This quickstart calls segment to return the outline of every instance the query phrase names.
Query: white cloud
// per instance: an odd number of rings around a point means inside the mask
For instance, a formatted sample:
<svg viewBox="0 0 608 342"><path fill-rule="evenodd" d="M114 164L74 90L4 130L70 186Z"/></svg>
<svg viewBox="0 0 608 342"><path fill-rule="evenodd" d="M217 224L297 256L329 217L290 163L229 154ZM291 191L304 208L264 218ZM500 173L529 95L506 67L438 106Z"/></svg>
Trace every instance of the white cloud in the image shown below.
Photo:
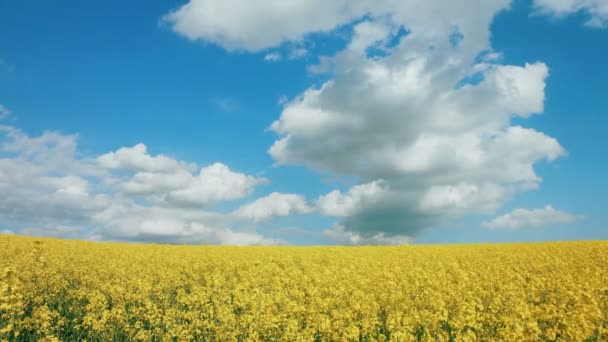
<svg viewBox="0 0 608 342"><path fill-rule="evenodd" d="M264 184L267 180L232 171L229 167L221 163L217 163L201 168L198 175L190 173L197 167L191 163L176 160L162 155L152 156L148 154L145 145L139 144L131 148L121 148L114 152L107 153L97 158L98 164L105 168L112 169L127 169L141 171L136 173L128 181L118 181L116 185L124 194L139 195L146 195L149 200L171 206L205 206L215 202L231 200L242 198L251 193L256 185Z"/></svg>
<svg viewBox="0 0 608 342"><path fill-rule="evenodd" d="M353 37L349 44L348 49L361 53L365 53L368 48L377 44L385 40L388 36L391 30L395 28L389 21L370 21L366 20L354 26L353 31Z"/></svg>
<svg viewBox="0 0 608 342"><path fill-rule="evenodd" d="M608 27L608 1L604 0L534 0L534 6L538 12L556 17L562 17L579 12L586 12L589 16L589 18L584 25L592 27L603 28Z"/></svg>
<svg viewBox="0 0 608 342"><path fill-rule="evenodd" d="M355 239L368 239L375 237L415 236L420 230L472 213L491 213L518 192L538 187L542 179L535 172L534 165L542 160L553 161L566 153L556 139L535 130L510 124L514 117L525 118L542 112L545 98L545 81L549 74L548 67L542 62L520 65L500 65L500 54L490 47L488 29L494 15L508 6L509 1L487 1L474 11L466 10L480 2L419 2L395 3L387 8L383 2L366 19L354 25L352 39L344 50L322 60L322 64L331 65L331 79L317 87L312 87L285 103L281 116L269 127L280 136L268 151L277 164L304 165L317 170L355 177L365 186L382 179L380 190L366 200L357 195L357 186L346 193L336 191L321 197L318 202L322 214L341 217L340 226ZM385 52L379 56L366 53L371 46ZM408 34L397 39L396 31L405 26ZM457 45L449 42L455 31L461 38ZM388 15L379 15L385 8Z"/></svg>
<svg viewBox="0 0 608 342"><path fill-rule="evenodd" d="M320 0L299 0L289 1L263 0L245 3L237 0L191 0L186 4L166 15L163 19L170 24L174 31L192 40L200 40L217 44L229 50L241 49L251 51L259 51L280 45L286 42L299 42L308 34L316 32L329 32L340 26L366 16L373 18L391 17L393 21L406 24L417 31L433 35L437 32L452 31L456 25L471 44L485 44L487 39L487 27L495 12L508 7L510 0L489 0L481 3L475 0L467 0L448 2L441 0L415 0L411 1L375 0L338 0L329 2Z"/></svg>
<svg viewBox="0 0 608 342"><path fill-rule="evenodd" d="M235 220L228 214L204 210L197 207L216 202L240 198L250 193L254 186L266 180L230 170L225 164L217 163L201 168L199 174L192 174L195 164L176 160L162 155L150 156L143 144L94 157L81 157L77 152L77 136L45 131L41 136L31 137L11 126L0 126L0 224L18 234L77 238L81 239L147 241L170 243L241 244L279 244L285 241L266 238L253 230L241 231L234 227Z"/></svg>
<svg viewBox="0 0 608 342"><path fill-rule="evenodd" d="M430 57L409 58L405 64L393 63L391 55L384 60L359 59L352 62L352 55L337 55L335 64L339 67L334 78L318 89L310 89L286 105L280 118L270 128L283 136L268 151L279 164L298 164L358 177L366 184L383 178L383 192L372 200L360 202L356 196L346 196L340 192L333 192L320 199L321 212L327 215L346 217L343 222L345 230L367 237L382 233L388 236L414 235L422 229L470 213L490 213L518 191L536 187L541 180L534 171L533 164L541 160L554 160L566 152L555 139L534 130L508 124L513 115L525 117L542 111L544 96L544 81L548 71L542 63L520 67L495 65L484 70L485 79L477 85L453 86L467 73L465 64L453 65L448 56L437 56L446 60L441 62Z"/></svg>
<svg viewBox="0 0 608 342"><path fill-rule="evenodd" d="M548 75L548 69L546 65L542 63L536 63L534 64L526 64L524 68L517 66L506 65L497 67L493 73L485 73L488 77L487 82L492 85L501 96L497 98L502 106L511 113L524 117L543 111L545 80Z"/></svg>
<svg viewBox="0 0 608 342"><path fill-rule="evenodd" d="M0 120L7 118L11 113L6 107L1 104L0 105Z"/></svg>
<svg viewBox="0 0 608 342"><path fill-rule="evenodd" d="M281 56L280 54L275 52L276 53L269 53L264 56L264 61L272 62L276 62L281 60Z"/></svg>
<svg viewBox="0 0 608 342"><path fill-rule="evenodd" d="M93 218L94 222L101 227L97 232L108 239L172 243L191 243L245 245L257 245L282 244L283 241L266 238L260 234L253 231L236 231L230 228L230 218L224 214L184 208L170 208L155 206L142 206L130 201L118 200L104 210L97 213Z"/></svg>
<svg viewBox="0 0 608 342"><path fill-rule="evenodd" d="M234 211L234 215L251 221L257 223L266 221L273 217L282 216L288 216L294 214L305 214L313 212L314 208L309 205L303 196L295 194L287 194L274 192L266 196L259 198L253 202L242 206Z"/></svg>
<svg viewBox="0 0 608 342"><path fill-rule="evenodd" d="M268 151L277 164L295 164L356 178L359 184L344 192L336 190L318 198L316 208L325 215L340 217L339 221L325 236L351 244L407 242L421 230L465 214L493 211L518 192L538 187L542 180L534 170L535 163L557 159L566 152L557 140L541 132L511 124L513 117L525 118L543 111L548 67L542 62L520 65L505 65L490 45L490 25L495 15L510 6L510 0L462 1L425 0L397 1L390 0L282 1L192 0L164 17L176 32L190 39L213 43L230 50L264 51L273 48L299 47L306 35L317 32L330 32L343 25L353 30L345 49L332 56L324 56L308 71L328 73L331 78L320 86L314 86L284 103L281 115L270 127L279 137ZM32 167L28 178L37 180L21 198L53 193L80 215L78 219L93 215L102 235L126 239L163 239L167 241L231 241L235 236L250 243L265 243L258 233L234 231L230 215L198 209L216 202L243 198L264 180L234 171L219 163L203 168L197 176L191 164L162 155L151 156L143 143L99 156L94 164L75 157L75 138L50 134L39 138L12 136L13 142L3 147L19 156L2 164L5 178L24 167ZM302 211L293 203L278 208L274 200L261 200L246 214L253 220ZM61 165L69 167L53 174L46 171ZM370 46L383 52L369 57ZM402 27L408 34L398 38L396 34ZM50 149L47 144L52 141L64 142ZM22 202L17 201L4 207L13 208ZM450 42L455 35L459 37L458 44ZM38 202L33 208L49 206ZM123 180L125 169L130 175ZM88 211L78 208L87 204Z"/></svg>
<svg viewBox="0 0 608 342"><path fill-rule="evenodd" d="M315 75L322 74L327 74L331 72L333 68L333 60L330 58L326 56L321 56L320 55L318 64L314 64L307 66L307 71L311 74ZM286 104L289 101L285 101Z"/></svg>
<svg viewBox="0 0 608 342"><path fill-rule="evenodd" d="M212 42L231 50L236 49L243 49L251 51L259 51L266 48L279 45L285 41L301 39L306 33L316 31L328 31L333 29L340 23L349 21L362 14L358 4L344 0L327 2L319 0L308 0L282 1L268 0L252 2L244 2L236 0L193 0L164 17L172 26L174 31L192 40L202 40Z"/></svg>
<svg viewBox="0 0 608 342"><path fill-rule="evenodd" d="M183 164L172 158L163 155L151 156L147 153L147 149L146 144L140 143L132 147L123 147L114 152L107 153L97 158L99 165L108 169L130 169L139 171L160 172L173 172L182 169L188 169L188 165Z"/></svg>
<svg viewBox="0 0 608 342"><path fill-rule="evenodd" d="M508 195L504 193L508 190L496 184L483 184L479 185L466 183L465 182L454 185L445 185L431 186L422 196L420 200L420 209L424 211L436 212L440 215L445 215L447 211L478 212L482 213L487 212L491 213L498 209L503 199Z"/></svg>
<svg viewBox="0 0 608 342"><path fill-rule="evenodd" d="M270 127L281 136L268 151L278 164L296 164L359 178L362 184L344 193L336 190L319 198L317 205L322 214L341 217L344 230L362 239L378 236L411 236L421 229L456 216L474 212L488 212L494 210L516 192L535 187L541 180L534 171L533 164L541 160L552 160L566 153L556 140L534 130L509 125L513 116L527 117L543 110L545 81L549 69L542 63L515 66L498 64L500 54L489 47L489 26L495 14L509 6L509 0L451 2L418 0L405 2L364 0L324 2L298 1L280 4L269 0L244 5L234 1L193 0L167 16L175 31L191 39L215 43L229 50L239 49L257 51L288 44L298 44L308 33L329 31L363 17L353 28L352 38L346 49L332 57L321 56L319 65L308 67L311 73L332 73L332 79L317 88L310 88L294 99L283 103L283 113ZM370 46L384 51L385 56L367 57ZM462 81L480 74L484 78L479 84L468 84ZM450 37L456 32L461 38L457 46L451 46ZM369 194L361 191L372 184L378 192ZM403 26L409 34L397 39L396 34ZM474 63L479 53L486 53L479 63Z"/></svg>
<svg viewBox="0 0 608 342"><path fill-rule="evenodd" d="M483 222L482 224L484 227L493 229L498 228L508 228L512 229L538 227L556 224L561 224L572 223L583 219L583 216L574 215L554 209L550 204L545 207L540 209L516 209L509 213L495 218L490 221Z"/></svg>
<svg viewBox="0 0 608 342"><path fill-rule="evenodd" d="M387 190L383 185L383 181L374 181L369 183L357 185L348 190L345 194L338 190L334 190L327 194L320 196L317 201L317 205L321 213L328 216L346 217L351 215L357 211L362 206L369 202L378 200L382 196L386 194Z"/></svg>
<svg viewBox="0 0 608 342"><path fill-rule="evenodd" d="M138 172L129 180L120 184L120 187L123 192L129 194L142 194L146 195L162 193L166 193L175 190L186 188L192 184L194 180L194 178L190 172L185 170L176 170L175 172L170 173Z"/></svg>
<svg viewBox="0 0 608 342"><path fill-rule="evenodd" d="M0 126L0 198L0 217L5 225L12 227L16 224L29 226L76 225L86 221L89 216L109 203L108 195L94 191L89 179L104 173L95 169L93 163L76 158L76 137L52 132L45 132L37 137L30 137L10 126Z"/></svg>
<svg viewBox="0 0 608 342"><path fill-rule="evenodd" d="M252 192L255 186L266 182L266 179L257 178L241 173L235 172L222 163L215 163L207 167L202 168L198 176L194 177L192 181L185 187L169 192L165 198L167 202L182 205L205 205L212 202L231 200L245 197Z"/></svg>
<svg viewBox="0 0 608 342"><path fill-rule="evenodd" d="M345 230L344 226L336 223L332 228L324 231L324 235L339 244L346 245L404 245L413 243L413 239L408 236L393 235L389 236L382 232L364 236L359 233L355 233Z"/></svg>

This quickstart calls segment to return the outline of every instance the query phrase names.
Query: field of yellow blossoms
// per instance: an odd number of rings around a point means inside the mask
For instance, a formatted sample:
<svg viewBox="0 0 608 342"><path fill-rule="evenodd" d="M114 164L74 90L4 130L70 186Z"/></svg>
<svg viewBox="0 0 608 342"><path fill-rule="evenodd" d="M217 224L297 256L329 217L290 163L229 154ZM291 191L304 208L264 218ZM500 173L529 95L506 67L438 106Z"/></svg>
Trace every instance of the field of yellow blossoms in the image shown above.
<svg viewBox="0 0 608 342"><path fill-rule="evenodd" d="M481 245L370 247L220 247L98 243L0 235L0 340L139 341L377 341L556 341L608 341L608 241Z"/></svg>

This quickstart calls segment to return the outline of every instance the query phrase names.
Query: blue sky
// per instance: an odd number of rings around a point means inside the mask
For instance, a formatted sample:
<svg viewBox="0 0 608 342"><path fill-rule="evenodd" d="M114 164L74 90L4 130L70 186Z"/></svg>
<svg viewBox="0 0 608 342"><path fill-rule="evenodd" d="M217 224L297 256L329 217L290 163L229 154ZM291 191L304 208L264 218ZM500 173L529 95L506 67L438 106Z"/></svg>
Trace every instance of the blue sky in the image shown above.
<svg viewBox="0 0 608 342"><path fill-rule="evenodd" d="M1 2L0 12L0 232L101 240L228 244L380 244L530 241L607 238L605 133L608 104L605 81L608 77L608 8L602 0L489 1L481 9L471 0L446 4L442 1L376 2L360 0L328 5L320 1L292 1L279 8L269 0L247 6L237 1L195 0L174 2L159 1L86 3L71 1L44 3ZM457 45L449 42L455 35L463 38Z"/></svg>

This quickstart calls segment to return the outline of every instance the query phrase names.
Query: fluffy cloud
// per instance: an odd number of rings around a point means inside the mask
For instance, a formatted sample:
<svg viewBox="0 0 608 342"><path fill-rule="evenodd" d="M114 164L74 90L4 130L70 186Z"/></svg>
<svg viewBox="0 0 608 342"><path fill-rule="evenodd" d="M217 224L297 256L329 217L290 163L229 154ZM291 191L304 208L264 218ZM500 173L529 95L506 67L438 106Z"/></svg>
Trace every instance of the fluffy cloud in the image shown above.
<svg viewBox="0 0 608 342"><path fill-rule="evenodd" d="M439 214L444 214L448 211L485 212L492 212L498 208L502 199L506 197L506 188L493 184L480 184L460 183L453 185L444 185L432 186L421 196L419 208L423 211L431 212L435 212Z"/></svg>
<svg viewBox="0 0 608 342"><path fill-rule="evenodd" d="M304 165L317 170L355 177L362 183L345 192L335 191L321 197L318 202L322 214L342 217L338 229L327 234L340 240L387 241L394 237L412 237L426 227L437 225L471 213L491 213L518 192L538 187L542 179L535 172L534 165L541 161L553 161L566 153L556 139L536 130L510 124L513 117L525 118L542 112L545 98L545 81L549 74L548 67L541 62L521 65L502 65L488 42L488 27L494 15L509 4L503 1L486 1L479 10L464 13L468 2L438 4L432 12L425 12L431 4L427 3L414 11L409 6L414 2L393 3L388 16L372 15L354 25L352 39L344 50L331 57L325 57L325 64L331 64L331 78L319 87L312 87L285 103L281 116L269 127L280 136L268 152L278 164ZM396 34L404 26L409 33L401 37ZM382 54L369 54L370 48L381 50Z"/></svg>
<svg viewBox="0 0 608 342"><path fill-rule="evenodd" d="M473 44L484 44L487 37L487 27L493 15L498 11L508 7L510 0L490 0L482 2L471 0L448 2L440 0L416 0L406 1L384 0L338 0L329 2L318 0L297 0L288 2L273 0L264 0L248 3L235 0L190 0L189 2L165 16L164 20L171 25L174 31L192 40L200 40L217 44L229 50L241 49L251 51L258 51L280 45L285 42L302 40L307 34L315 32L329 32L340 26L364 17L381 18L391 17L395 22L404 23L418 31L432 34L436 32L453 31L455 26Z"/></svg>
<svg viewBox="0 0 608 342"><path fill-rule="evenodd" d="M182 169L186 169L188 166L164 155L150 156L147 152L147 147L141 143L131 147L123 147L114 152L110 152L97 158L99 165L108 169L130 169L139 171L160 172L171 172Z"/></svg>
<svg viewBox="0 0 608 342"><path fill-rule="evenodd" d="M226 214L197 210L192 210L188 208L171 208L156 206L141 206L132 201L118 200L104 210L97 213L93 216L93 221L101 227L98 231L100 235L107 239L171 243L193 243L216 244L245 245L257 245L280 244L284 242L267 238L253 231L236 231L230 228L231 220Z"/></svg>
<svg viewBox="0 0 608 342"><path fill-rule="evenodd" d="M338 70L336 76L318 89L310 89L287 105L280 118L272 124L272 130L284 136L268 150L272 157L281 164L298 164L358 177L368 183L382 178L385 190L373 200L358 205L357 197L344 196L338 192L329 193L320 203L326 214L346 217L343 222L345 229L367 238L380 234L413 236L422 229L468 213L493 211L517 191L536 187L541 180L534 171L533 164L541 160L553 160L564 154L564 150L556 140L532 129L508 125L513 114L524 117L541 111L544 98L544 81L548 69L542 64L533 64L520 67L495 65L484 70L484 79L479 83L455 87L465 65L452 65L449 59L435 66L432 57L421 56L393 66L389 61L363 58L356 62L360 67L340 70L342 63L351 64L347 61L335 63ZM330 203L344 203L331 209ZM414 49L405 49L409 55Z"/></svg>
<svg viewBox="0 0 608 342"><path fill-rule="evenodd" d="M234 215L251 221L257 223L266 221L272 217L281 216L288 216L294 214L305 214L310 213L315 209L309 205L303 196L295 194L287 194L274 192L266 196L259 198L253 202L239 207L234 213Z"/></svg>
<svg viewBox="0 0 608 342"><path fill-rule="evenodd" d="M175 172L171 173L138 172L133 175L132 178L127 181L123 182L119 185L122 191L127 194L144 195L152 195L160 193L167 193L172 191L186 188L194 182L194 178L192 174L185 170L176 170Z"/></svg>
<svg viewBox="0 0 608 342"><path fill-rule="evenodd" d="M170 203L175 203L179 205L205 205L212 202L231 200L241 198L251 193L256 185L267 182L265 179L256 178L245 174L232 171L226 165L219 163L215 163L207 167L202 168L198 176L193 178L191 182L185 187L174 190L168 193L165 200Z"/></svg>
<svg viewBox="0 0 608 342"><path fill-rule="evenodd" d="M313 31L328 31L333 29L340 23L350 21L361 14L360 5L355 2L340 0L328 2L320 0L311 0L281 1L269 0L253 2L244 2L236 0L192 0L165 17L166 21L170 23L176 32L192 40L203 40L218 44L228 49L243 49L251 51L258 51L269 47L278 45L285 41L301 39L306 33Z"/></svg>
<svg viewBox="0 0 608 342"><path fill-rule="evenodd" d="M387 190L383 185L383 181L374 181L369 183L357 185L353 187L344 193L339 190L335 190L325 195L320 196L317 201L317 205L321 213L328 216L345 217L350 216L367 203L375 201L386 195Z"/></svg>
<svg viewBox="0 0 608 342"><path fill-rule="evenodd" d="M539 131L509 124L514 116L525 118L543 111L545 81L549 74L547 66L540 62L522 65L502 65L489 44L489 25L496 13L509 7L509 0L477 1L338 1L322 4L315 1L280 3L269 0L247 5L233 1L193 0L166 16L175 31L191 39L215 43L229 50L238 49L257 51L302 40L308 33L329 31L357 20L346 48L334 56L323 56L319 65L308 68L315 73L331 72L331 79L318 87L312 87L286 103L280 117L269 127L280 136L268 151L277 163L303 165L319 170L356 177L362 182L346 192L336 190L320 197L317 202L318 210L325 215L341 217L340 230L332 230L334 237L349 235L348 241L383 241L398 236L413 236L422 229L466 214L492 212L517 192L537 187L542 179L534 171L534 164L543 160L554 160L566 153L556 140ZM404 30L408 33L402 37L397 33ZM370 54L372 48L382 53Z"/></svg>
<svg viewBox="0 0 608 342"><path fill-rule="evenodd" d="M0 198L0 215L3 224L12 228L16 224L30 226L65 226L81 224L86 221L91 214L107 205L109 201L108 196L93 191L89 178L100 174L86 160L79 160L75 157L76 137L52 132L45 132L40 136L31 138L11 126L0 126Z"/></svg>
<svg viewBox="0 0 608 342"><path fill-rule="evenodd" d="M369 236L362 236L361 234L348 231L340 224L335 224L332 228L324 231L324 235L337 243L345 245L401 245L410 244L414 241L411 237L398 235L388 236L382 232L373 234Z"/></svg>
<svg viewBox="0 0 608 342"><path fill-rule="evenodd" d="M138 171L127 181L119 182L118 186L125 194L140 195L147 195L149 200L176 206L205 206L214 202L238 199L246 196L251 193L256 185L266 182L267 180L232 171L228 166L221 163L215 163L209 166L201 168L197 175L190 172L196 168L193 164L178 160L162 155L152 156L147 153L146 145L140 143L130 148L121 148L114 152L107 153L97 158L98 164L105 168L134 170Z"/></svg>
<svg viewBox="0 0 608 342"><path fill-rule="evenodd" d="M545 226L555 224L563 224L575 222L584 218L582 216L574 215L554 209L551 205L547 205L545 208L528 210L530 209L516 209L509 213L495 218L492 220L481 223L484 227L493 229L498 228L509 228L513 229Z"/></svg>
<svg viewBox="0 0 608 342"><path fill-rule="evenodd" d="M518 192L538 187L542 181L533 168L538 162L555 160L566 153L558 141L542 132L512 124L514 116L523 119L542 112L549 69L542 61L517 65L503 65L489 42L489 27L495 15L510 6L510 0L462 1L424 0L398 1L393 0L281 1L192 0L164 17L174 31L190 39L213 43L230 50L261 51L287 44L297 45L310 33L331 31L343 25L353 28L347 46L333 56L321 56L319 64L308 69L316 73L329 73L325 84L311 87L285 103L280 117L269 127L279 136L268 152L278 164L304 165L314 169L354 177L359 183L350 189L333 191L318 198L316 208L325 215L338 217L339 222L324 233L327 237L349 244L405 243L423 229L471 213L491 213ZM10 140L2 149L13 156L0 160L0 179L5 185L20 181L21 187L1 202L0 213L18 213L17 217L51 217L43 226L71 226L92 217L101 237L141 240L273 243L255 232L234 230L232 215L210 212L210 204L244 197L265 180L231 170L220 162L200 169L197 174L195 165L162 155L150 156L144 144L122 148L88 161L75 156L75 137L49 133L32 139L10 129L4 129ZM302 213L310 209L302 197L280 193L239 208L233 215L260 222L273 216ZM581 6L575 0L559 2L570 12L586 9L593 17L589 25L604 23L604 6L591 0L580 0ZM557 1L535 1L543 11ZM66 213L59 225L52 213ZM51 206L62 204L63 212Z"/></svg>
<svg viewBox="0 0 608 342"><path fill-rule="evenodd" d="M216 202L240 198L250 193L255 186L265 180L230 170L225 164L217 163L201 168L198 174L193 174L196 165L161 155L153 156L148 154L145 145L139 144L133 147L122 148L95 158L79 157L77 153L77 136L48 132L33 138L10 126L0 126L0 194L0 227L8 227L12 233L103 240L151 241L169 243L241 244L275 244L284 242L267 238L252 230L242 231L234 227L235 220L231 215L198 208Z"/></svg>
<svg viewBox="0 0 608 342"><path fill-rule="evenodd" d="M592 27L604 28L608 26L608 2L604 0L534 0L534 7L541 13L551 15L557 17L561 17L573 14L579 12L585 12L590 16L585 25Z"/></svg>
<svg viewBox="0 0 608 342"><path fill-rule="evenodd" d="M349 50L365 53L368 48L375 45L385 40L388 36L392 29L395 29L394 25L387 21L363 21L353 27L353 37L349 45Z"/></svg>
<svg viewBox="0 0 608 342"><path fill-rule="evenodd" d="M281 116L270 128L284 137L273 144L269 152L280 163L293 163L376 179L384 179L405 173L427 173L439 164L443 164L442 172L447 178L455 171L467 171L476 168L484 162L490 164L493 152L518 143L518 137L539 143L538 153L546 153L552 158L562 153L561 147L552 139L537 132L519 127L507 127L510 115L517 112L523 117L542 110L544 82L546 68L543 64L520 67L496 67L487 71L487 79L475 86L468 85L454 90L458 78L447 84L440 76L436 82L428 75L421 75L425 58L408 62L401 70L383 65L378 61L366 60L366 65L348 70L344 80L337 78L326 83L319 89L311 89L287 105ZM540 89L534 89L540 97L532 97L528 91L519 87L525 84L527 88L536 83ZM515 69L507 78L504 68ZM443 83L446 89L433 89ZM523 80L512 81L520 74ZM527 156L513 156L518 160ZM437 94L428 94L434 90Z"/></svg>

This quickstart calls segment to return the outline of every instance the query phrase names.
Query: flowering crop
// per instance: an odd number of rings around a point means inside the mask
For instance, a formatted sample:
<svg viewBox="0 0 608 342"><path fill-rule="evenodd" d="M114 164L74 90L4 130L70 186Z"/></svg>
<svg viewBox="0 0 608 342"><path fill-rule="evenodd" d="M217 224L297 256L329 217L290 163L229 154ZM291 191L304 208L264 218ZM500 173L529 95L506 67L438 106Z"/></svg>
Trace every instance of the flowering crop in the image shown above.
<svg viewBox="0 0 608 342"><path fill-rule="evenodd" d="M178 341L188 340L225 341L241 340L322 341L426 341L527 340L608 341L608 241L483 245L372 247L234 247L178 246L102 243L7 236L0 236L0 340L36 340L103 341L107 340Z"/></svg>

